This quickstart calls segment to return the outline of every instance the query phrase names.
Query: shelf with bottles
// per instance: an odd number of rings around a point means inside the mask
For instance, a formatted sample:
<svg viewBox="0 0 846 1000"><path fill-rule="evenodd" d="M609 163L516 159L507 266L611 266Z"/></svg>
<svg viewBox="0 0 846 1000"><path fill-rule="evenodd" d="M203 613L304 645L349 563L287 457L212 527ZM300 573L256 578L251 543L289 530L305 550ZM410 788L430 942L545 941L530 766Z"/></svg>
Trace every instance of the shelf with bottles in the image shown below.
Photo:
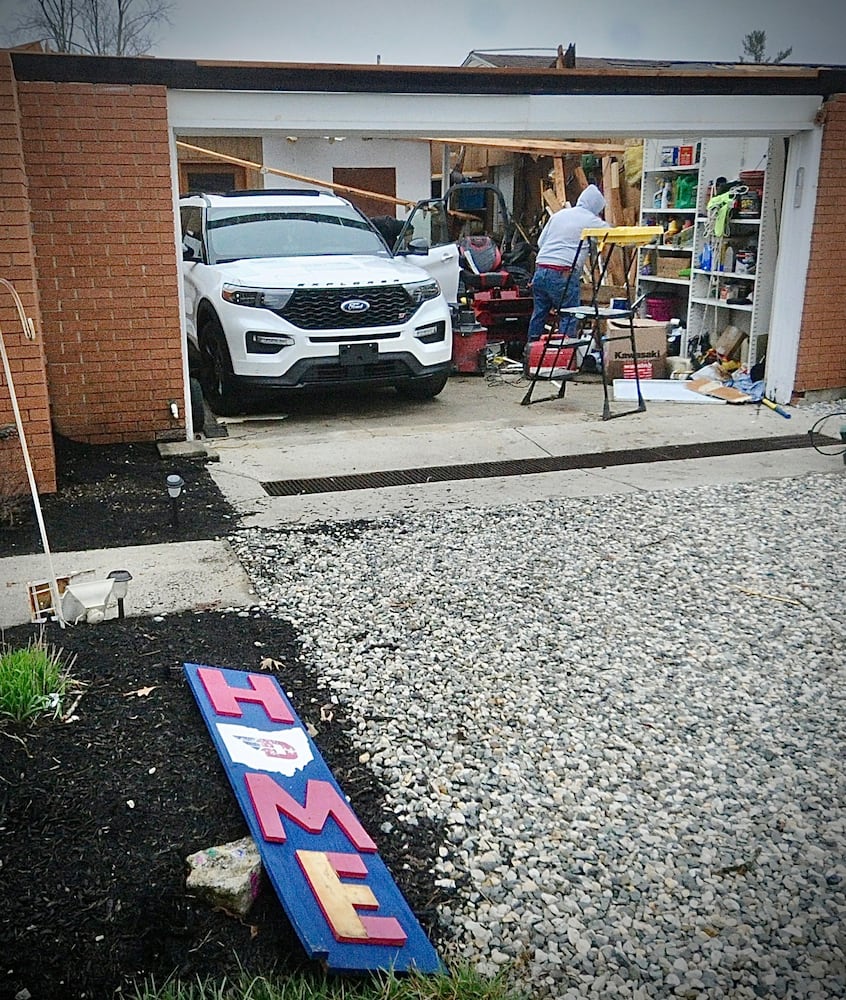
<svg viewBox="0 0 846 1000"><path fill-rule="evenodd" d="M643 193L643 214L651 212L670 213L682 213L695 216L697 203L698 170L692 168L684 172L674 173L663 170L645 172L644 187L646 183L646 178L651 177L655 183L655 188L651 194L645 189Z"/></svg>

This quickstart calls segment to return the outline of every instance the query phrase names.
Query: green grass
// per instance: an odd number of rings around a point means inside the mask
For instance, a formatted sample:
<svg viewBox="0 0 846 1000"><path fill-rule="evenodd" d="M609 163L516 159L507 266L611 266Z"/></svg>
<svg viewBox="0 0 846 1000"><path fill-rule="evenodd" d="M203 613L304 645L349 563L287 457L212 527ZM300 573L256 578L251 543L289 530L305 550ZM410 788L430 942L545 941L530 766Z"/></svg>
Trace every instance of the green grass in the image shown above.
<svg viewBox="0 0 846 1000"><path fill-rule="evenodd" d="M171 979L158 988L151 981L136 989L134 1000L524 1000L524 995L507 986L503 977L488 980L468 967L461 967L448 974L429 976L414 974L399 976L386 974L355 980L327 976L319 973L298 975L276 980L242 974L237 980L220 982L209 979L199 979L186 983Z"/></svg>
<svg viewBox="0 0 846 1000"><path fill-rule="evenodd" d="M62 651L48 645L40 638L31 640L25 648L11 648L4 644L0 648L0 716L9 716L18 721L30 719L42 713L50 712L57 717L61 712L62 704L72 684L70 673L74 660L73 656L66 660Z"/></svg>

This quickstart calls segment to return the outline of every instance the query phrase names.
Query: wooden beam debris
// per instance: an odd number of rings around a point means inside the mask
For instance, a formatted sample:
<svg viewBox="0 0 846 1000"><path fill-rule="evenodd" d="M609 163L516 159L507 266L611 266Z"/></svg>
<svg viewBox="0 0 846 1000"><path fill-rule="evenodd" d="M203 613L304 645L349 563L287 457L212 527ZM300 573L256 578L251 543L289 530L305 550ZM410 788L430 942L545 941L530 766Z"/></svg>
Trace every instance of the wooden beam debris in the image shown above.
<svg viewBox="0 0 846 1000"><path fill-rule="evenodd" d="M590 153L606 155L622 155L627 147L627 143L605 139L575 139L563 140L525 139L515 140L495 138L445 138L431 137L422 141L458 144L481 147L494 148L507 151L537 155L559 156L568 153Z"/></svg>
<svg viewBox="0 0 846 1000"><path fill-rule="evenodd" d="M176 139L176 146L196 153L200 153L227 162L239 165L265 173L276 175L340 192L358 195L410 208L414 207L415 202L379 193L281 170L200 147ZM273 190L268 188L269 194Z"/></svg>

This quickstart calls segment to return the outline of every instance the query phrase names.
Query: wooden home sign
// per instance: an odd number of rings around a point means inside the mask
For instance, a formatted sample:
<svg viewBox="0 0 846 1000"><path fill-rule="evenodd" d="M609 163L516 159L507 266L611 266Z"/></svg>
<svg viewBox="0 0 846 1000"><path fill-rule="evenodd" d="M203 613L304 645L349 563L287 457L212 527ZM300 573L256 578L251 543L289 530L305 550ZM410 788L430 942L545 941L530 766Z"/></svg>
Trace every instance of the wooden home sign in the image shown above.
<svg viewBox="0 0 846 1000"><path fill-rule="evenodd" d="M263 866L308 955L339 971L382 970L436 972L444 967L379 855L376 845L366 832L276 680L269 676L185 663L185 673L262 858Z"/></svg>

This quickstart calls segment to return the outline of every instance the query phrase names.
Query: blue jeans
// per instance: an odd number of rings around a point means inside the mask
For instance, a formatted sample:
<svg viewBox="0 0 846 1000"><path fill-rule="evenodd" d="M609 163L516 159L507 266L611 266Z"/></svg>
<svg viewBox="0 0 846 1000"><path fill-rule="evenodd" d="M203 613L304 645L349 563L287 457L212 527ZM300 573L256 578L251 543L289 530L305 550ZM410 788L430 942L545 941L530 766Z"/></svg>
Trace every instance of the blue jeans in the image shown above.
<svg viewBox="0 0 846 1000"><path fill-rule="evenodd" d="M533 311L529 324L527 338L529 342L537 340L542 336L549 312L558 308L571 308L580 306L580 285L577 274L570 272L563 272L538 266L535 271L531 284L534 301ZM576 322L572 316L560 316L559 332L570 335L575 328Z"/></svg>

